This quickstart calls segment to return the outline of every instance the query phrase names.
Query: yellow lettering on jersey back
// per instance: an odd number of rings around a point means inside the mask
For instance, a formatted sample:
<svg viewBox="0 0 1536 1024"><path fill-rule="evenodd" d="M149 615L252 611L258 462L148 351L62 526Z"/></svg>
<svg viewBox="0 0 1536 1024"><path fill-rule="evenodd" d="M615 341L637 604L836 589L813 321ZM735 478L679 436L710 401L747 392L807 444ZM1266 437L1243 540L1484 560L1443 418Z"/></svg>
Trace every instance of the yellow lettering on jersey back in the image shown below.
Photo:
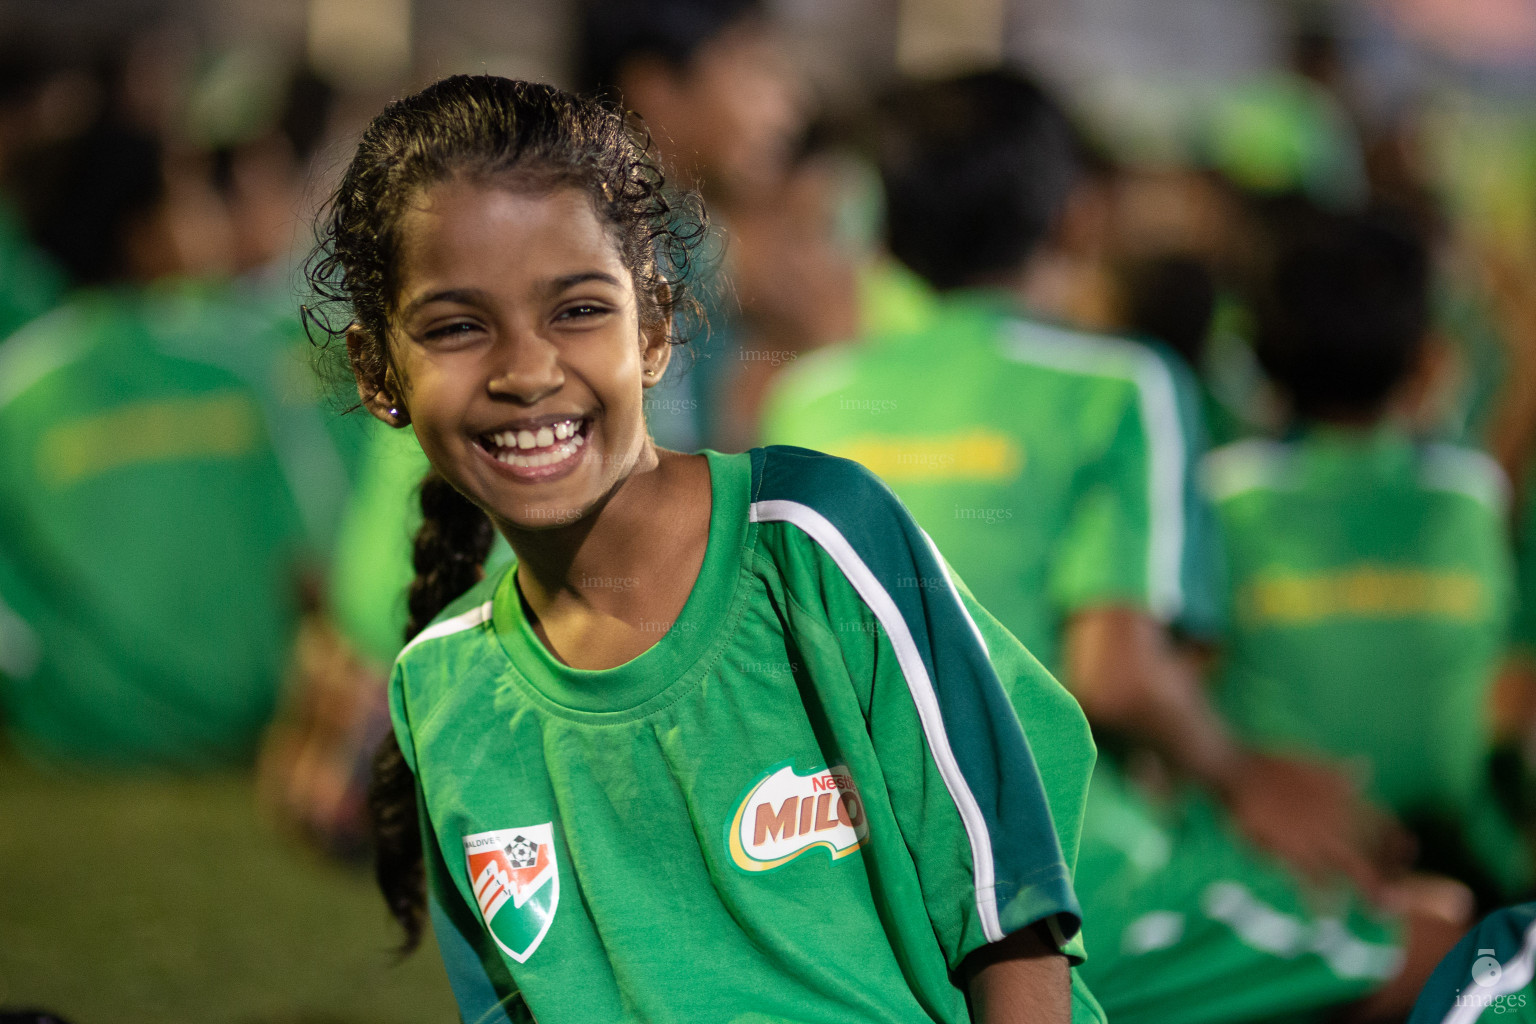
<svg viewBox="0 0 1536 1024"><path fill-rule="evenodd" d="M108 471L133 464L201 458L235 458L256 449L261 432L259 412L252 398L240 392L230 392L136 403L53 427L44 434L37 455L38 478L54 487L73 484Z"/></svg>
<svg viewBox="0 0 1536 1024"><path fill-rule="evenodd" d="M1017 478L1024 464L1024 451L1017 438L984 427L953 434L905 436L883 435L863 435L829 448L833 453L857 461L887 481L935 482L944 481L1010 481Z"/></svg>
<svg viewBox="0 0 1536 1024"><path fill-rule="evenodd" d="M1284 570L1267 570L1241 589L1238 602L1239 616L1248 623L1297 625L1340 618L1389 619L1416 617L1430 617L1472 622L1486 614L1489 604L1483 583L1476 574L1463 570L1435 570L1366 564L1326 573L1300 573Z"/></svg>

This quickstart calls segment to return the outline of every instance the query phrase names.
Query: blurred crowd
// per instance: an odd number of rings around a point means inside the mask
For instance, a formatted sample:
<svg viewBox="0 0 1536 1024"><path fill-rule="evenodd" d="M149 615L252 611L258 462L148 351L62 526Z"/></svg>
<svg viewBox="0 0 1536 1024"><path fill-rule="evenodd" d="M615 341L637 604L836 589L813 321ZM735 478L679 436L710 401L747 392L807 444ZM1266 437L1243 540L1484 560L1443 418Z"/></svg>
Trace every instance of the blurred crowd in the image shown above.
<svg viewBox="0 0 1536 1024"><path fill-rule="evenodd" d="M712 236L690 271L702 311L676 327L687 348L647 399L652 434L666 447L730 451L785 442L856 457L889 481L979 597L1084 703L1102 753L1081 857L1092 987L1117 1019L1174 1019L1135 959L1177 946L1169 913L1241 921L1209 911L1211 883L1238 877L1249 896L1294 922L1331 877L1347 881L1333 920L1365 919L1348 954L1445 952L1426 932L1459 934L1474 914L1536 893L1536 180L1536 121L1507 98L1454 89L1384 110L1368 101L1347 41L1317 12L1295 21L1280 65L1189 106L1153 144L1018 65L929 81L868 82L867 95L826 97L801 76L770 13L746 0L592 0L575 19L571 87L610 94L641 114L672 180L704 193ZM271 820L343 860L364 858L367 758L389 725L383 686L400 641L423 456L412 438L356 412L344 353L312 344L305 318L342 315L311 303L301 274L337 152L374 96L348 96L296 53L210 50L182 28L157 26L98 53L61 51L16 33L0 39L0 710L5 759L121 773L249 768ZM1309 1011L1365 997L1397 971L1398 960L1323 984L1283 977L1255 1005ZM978 340L1000 315L1029 325L1006 360ZM1231 999L1187 1020L1258 1020L1254 1005ZM1125 537L1174 530L1174 555L1146 554ZM1077 382L1017 383L1019 364Z"/></svg>

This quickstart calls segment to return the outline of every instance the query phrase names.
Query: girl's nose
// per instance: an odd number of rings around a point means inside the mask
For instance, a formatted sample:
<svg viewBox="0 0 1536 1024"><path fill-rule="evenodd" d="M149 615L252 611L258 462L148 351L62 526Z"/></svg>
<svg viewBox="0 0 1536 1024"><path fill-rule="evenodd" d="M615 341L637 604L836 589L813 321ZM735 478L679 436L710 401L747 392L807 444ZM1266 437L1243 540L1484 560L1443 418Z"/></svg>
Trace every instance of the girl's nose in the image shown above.
<svg viewBox="0 0 1536 1024"><path fill-rule="evenodd" d="M558 347L535 334L511 339L496 348L492 358L496 360L487 383L487 390L494 397L509 399L529 406L560 389L564 382L564 372L560 362Z"/></svg>

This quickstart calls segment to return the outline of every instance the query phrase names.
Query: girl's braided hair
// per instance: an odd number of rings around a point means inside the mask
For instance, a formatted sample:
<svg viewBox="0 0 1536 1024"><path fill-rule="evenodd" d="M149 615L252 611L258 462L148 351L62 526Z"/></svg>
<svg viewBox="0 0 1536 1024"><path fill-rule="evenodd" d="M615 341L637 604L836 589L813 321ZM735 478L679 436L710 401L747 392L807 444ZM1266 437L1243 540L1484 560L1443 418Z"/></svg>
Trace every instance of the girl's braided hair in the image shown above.
<svg viewBox="0 0 1536 1024"><path fill-rule="evenodd" d="M397 301L401 219L409 206L433 185L456 177L537 194L572 186L587 195L632 277L642 326L681 325L679 341L703 318L689 286L695 253L707 230L702 204L695 192L669 189L638 119L612 106L543 85L487 76L453 76L389 105L363 132L356 153L321 218L319 244L305 267L315 302L302 311L311 339L327 353L344 352L348 328L358 326L349 371L330 371L352 384L354 374L365 390L385 390L400 377L391 357L389 324ZM494 532L484 513L433 471L421 484L422 526L415 539L407 641L479 580ZM415 780L393 734L376 755L369 801L376 846L377 878L391 912L405 929L407 951L420 941L425 893Z"/></svg>
<svg viewBox="0 0 1536 1024"><path fill-rule="evenodd" d="M420 485L420 502L423 518L412 547L415 576L408 591L408 619L404 637L407 641L423 630L441 610L480 581L483 565L495 537L487 516L434 471L429 471ZM411 950L419 943L425 900L423 853L414 776L394 735L391 731L375 754L368 800L377 881L391 913L406 931L404 949Z"/></svg>

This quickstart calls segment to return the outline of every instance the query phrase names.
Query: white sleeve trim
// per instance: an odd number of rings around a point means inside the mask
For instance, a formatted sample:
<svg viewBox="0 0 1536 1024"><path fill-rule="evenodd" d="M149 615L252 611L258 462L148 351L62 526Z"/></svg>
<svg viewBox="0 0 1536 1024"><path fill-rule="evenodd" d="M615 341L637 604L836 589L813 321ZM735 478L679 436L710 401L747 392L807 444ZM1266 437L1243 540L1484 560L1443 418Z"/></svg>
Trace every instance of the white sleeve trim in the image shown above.
<svg viewBox="0 0 1536 1024"><path fill-rule="evenodd" d="M492 612L492 601L487 601L480 605L428 627L411 640L401 651L397 660L419 644L473 628L490 620Z"/></svg>
<svg viewBox="0 0 1536 1024"><path fill-rule="evenodd" d="M1205 493L1214 502L1218 504L1254 490L1283 488L1291 485L1287 467L1292 445L1267 439L1250 438L1229 443L1207 454L1200 467L1201 479Z"/></svg>
<svg viewBox="0 0 1536 1024"><path fill-rule="evenodd" d="M798 527L826 551L887 632L918 714L928 748L963 823L972 852L976 906L986 941L999 942L1006 936L1001 927L995 892L995 872L990 837L983 815L961 772L946 733L934 688L910 630L891 596L838 529L816 510L795 501L768 500L752 503L749 514L752 522L786 522Z"/></svg>
<svg viewBox="0 0 1536 1024"><path fill-rule="evenodd" d="M1499 515L1506 514L1511 504L1510 483L1499 463L1484 452L1444 443L1426 445L1420 477L1422 485L1429 489L1461 494L1488 507Z"/></svg>

